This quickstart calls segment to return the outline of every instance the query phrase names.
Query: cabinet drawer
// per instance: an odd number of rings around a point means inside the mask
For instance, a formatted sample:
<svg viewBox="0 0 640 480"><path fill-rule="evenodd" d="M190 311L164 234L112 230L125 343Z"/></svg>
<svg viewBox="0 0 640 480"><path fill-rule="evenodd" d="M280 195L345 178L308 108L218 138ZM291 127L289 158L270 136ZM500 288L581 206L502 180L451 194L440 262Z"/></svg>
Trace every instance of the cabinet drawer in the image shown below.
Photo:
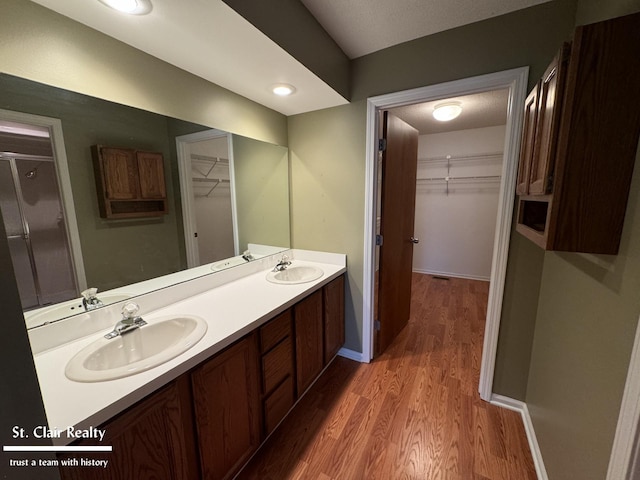
<svg viewBox="0 0 640 480"><path fill-rule="evenodd" d="M264 417L265 433L268 435L276 427L292 406L294 402L294 390L293 377L289 376L275 391L264 400Z"/></svg>
<svg viewBox="0 0 640 480"><path fill-rule="evenodd" d="M293 374L293 355L291 338L288 337L274 348L262 358L263 378L263 392L267 393L271 390L287 376Z"/></svg>
<svg viewBox="0 0 640 480"><path fill-rule="evenodd" d="M268 351L284 338L291 334L291 326L292 322L291 311L287 310L260 328L260 342L261 352L264 353Z"/></svg>

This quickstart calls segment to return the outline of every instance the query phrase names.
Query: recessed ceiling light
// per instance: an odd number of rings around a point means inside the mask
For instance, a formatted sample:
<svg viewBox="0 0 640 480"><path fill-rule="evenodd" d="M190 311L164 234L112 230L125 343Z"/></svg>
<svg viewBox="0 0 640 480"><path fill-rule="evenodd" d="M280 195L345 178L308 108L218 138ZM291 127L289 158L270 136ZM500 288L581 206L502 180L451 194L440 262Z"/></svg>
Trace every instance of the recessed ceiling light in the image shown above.
<svg viewBox="0 0 640 480"><path fill-rule="evenodd" d="M133 15L145 15L152 11L152 5L150 0L98 0L102 3L120 12Z"/></svg>
<svg viewBox="0 0 640 480"><path fill-rule="evenodd" d="M291 95L296 92L296 88L293 86L289 84L277 84L272 87L272 92L277 95L280 96L287 96Z"/></svg>
<svg viewBox="0 0 640 480"><path fill-rule="evenodd" d="M450 102L446 103L440 104L434 107L433 115L436 120L441 121L449 121L454 119L459 116L462 110L462 105L458 102Z"/></svg>

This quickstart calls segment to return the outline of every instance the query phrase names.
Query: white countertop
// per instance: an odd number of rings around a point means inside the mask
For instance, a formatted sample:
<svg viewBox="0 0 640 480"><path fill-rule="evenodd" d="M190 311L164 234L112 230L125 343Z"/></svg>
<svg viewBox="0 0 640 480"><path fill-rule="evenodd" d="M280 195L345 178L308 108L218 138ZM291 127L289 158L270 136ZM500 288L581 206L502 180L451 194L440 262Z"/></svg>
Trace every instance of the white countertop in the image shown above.
<svg viewBox="0 0 640 480"><path fill-rule="evenodd" d="M253 273L153 311L140 310L140 315L151 325L155 319L169 315L195 315L203 318L209 324L206 334L198 343L182 354L152 369L124 378L102 382L84 383L69 380L64 373L67 362L81 349L98 339L114 327L109 328L34 355L36 367L47 417L50 429L83 428L96 427L213 355L346 271L346 260L344 255L329 254L323 259L323 253L295 251L294 265L313 265L325 271L322 277L312 282L290 285L272 284L265 279L269 269ZM64 445L72 441L64 438L52 439L55 445ZM329 263L305 260L301 258L322 259ZM114 317L113 324L119 319Z"/></svg>

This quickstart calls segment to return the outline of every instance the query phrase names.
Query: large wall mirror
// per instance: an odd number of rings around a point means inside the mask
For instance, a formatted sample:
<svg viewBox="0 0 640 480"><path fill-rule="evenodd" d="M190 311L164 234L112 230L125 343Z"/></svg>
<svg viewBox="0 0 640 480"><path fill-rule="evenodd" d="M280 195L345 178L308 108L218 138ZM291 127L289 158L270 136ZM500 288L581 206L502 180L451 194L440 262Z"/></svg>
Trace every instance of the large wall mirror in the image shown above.
<svg viewBox="0 0 640 480"><path fill-rule="evenodd" d="M288 156L287 148L248 138L0 73L0 110L58 119L64 144L65 168L56 170L60 147L49 129L37 126L24 130L19 122L0 119L4 126L0 139L0 203L19 287L27 324L31 328L85 311L80 298L80 291L88 287L98 288L97 297L104 303L114 302L204 274L210 274L290 247ZM100 217L91 145L103 145L162 153L168 202L168 214L144 218L108 219ZM66 205L57 190L66 186L73 194L73 206Z"/></svg>

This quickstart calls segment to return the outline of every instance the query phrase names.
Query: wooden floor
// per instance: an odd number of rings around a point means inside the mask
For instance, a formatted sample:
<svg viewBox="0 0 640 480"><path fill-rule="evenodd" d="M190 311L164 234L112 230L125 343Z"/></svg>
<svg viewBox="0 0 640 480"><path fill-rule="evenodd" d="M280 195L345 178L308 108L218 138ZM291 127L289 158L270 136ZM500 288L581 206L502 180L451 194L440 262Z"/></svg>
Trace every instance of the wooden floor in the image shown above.
<svg viewBox="0 0 640 480"><path fill-rule="evenodd" d="M488 287L488 282L457 279L439 280L427 275L413 274L411 319L408 326L385 353L370 364L362 364L338 357L237 478L268 480L304 479L335 480L369 479L472 480L496 479L517 480L535 479L536 475L520 414L484 403L477 394Z"/></svg>

